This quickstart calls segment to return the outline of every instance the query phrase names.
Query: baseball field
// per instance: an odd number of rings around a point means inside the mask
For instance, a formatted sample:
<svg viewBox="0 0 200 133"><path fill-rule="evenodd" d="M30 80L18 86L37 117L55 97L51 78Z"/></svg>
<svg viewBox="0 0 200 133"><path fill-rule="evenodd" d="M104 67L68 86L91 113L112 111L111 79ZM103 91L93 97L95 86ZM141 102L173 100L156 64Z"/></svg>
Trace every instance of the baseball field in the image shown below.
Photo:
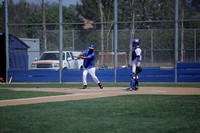
<svg viewBox="0 0 200 133"><path fill-rule="evenodd" d="M36 133L75 132L109 132L118 133L125 132L135 132L166 133L170 132L177 133L181 132L186 133L190 132L195 133L200 133L200 83L140 83L140 87L138 91L128 91L127 89L130 83L103 83L105 89L99 89L95 83L89 83L86 90L81 89L82 85L81 83L37 83L33 84L29 83L16 83L14 84L0 84L0 133L20 133L24 132L29 133L38 132Z"/></svg>

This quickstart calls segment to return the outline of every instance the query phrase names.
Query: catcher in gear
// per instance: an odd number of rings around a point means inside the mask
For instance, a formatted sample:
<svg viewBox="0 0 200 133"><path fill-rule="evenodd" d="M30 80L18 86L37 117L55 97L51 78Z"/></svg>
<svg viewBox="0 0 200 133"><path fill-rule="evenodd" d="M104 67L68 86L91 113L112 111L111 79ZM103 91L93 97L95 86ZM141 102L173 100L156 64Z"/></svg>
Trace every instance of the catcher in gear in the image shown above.
<svg viewBox="0 0 200 133"><path fill-rule="evenodd" d="M132 52L132 66L131 64L132 73L130 74L131 78L130 85L130 91L134 90L138 90L138 75L136 75L142 71L142 68L140 67L140 63L142 56L141 58L141 53L142 51L140 47L139 48L140 40L138 39L133 39L132 41L132 45L134 49Z"/></svg>

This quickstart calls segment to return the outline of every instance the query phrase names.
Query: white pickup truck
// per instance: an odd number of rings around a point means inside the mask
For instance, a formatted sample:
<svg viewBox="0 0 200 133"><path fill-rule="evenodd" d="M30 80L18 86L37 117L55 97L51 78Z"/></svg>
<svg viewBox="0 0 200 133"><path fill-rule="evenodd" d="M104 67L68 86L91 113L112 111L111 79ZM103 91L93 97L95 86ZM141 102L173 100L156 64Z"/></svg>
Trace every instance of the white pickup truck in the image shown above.
<svg viewBox="0 0 200 133"><path fill-rule="evenodd" d="M54 69L58 70L59 68L59 51L46 51L41 54L40 58L35 60L36 61L32 63L31 68L32 69L36 70L37 69ZM64 70L73 69L82 69L83 61L82 59L77 59L76 57L82 52L74 51L63 51L63 68Z"/></svg>

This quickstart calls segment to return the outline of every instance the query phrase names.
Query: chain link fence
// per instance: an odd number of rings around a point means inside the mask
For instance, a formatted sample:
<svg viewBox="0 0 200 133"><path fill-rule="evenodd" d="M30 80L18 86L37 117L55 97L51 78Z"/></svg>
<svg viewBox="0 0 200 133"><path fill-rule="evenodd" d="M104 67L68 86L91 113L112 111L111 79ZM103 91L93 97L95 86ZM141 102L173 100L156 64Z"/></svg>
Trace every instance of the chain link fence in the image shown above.
<svg viewBox="0 0 200 133"><path fill-rule="evenodd" d="M174 67L174 29L137 29L135 32L135 37L140 38L141 42L140 46L142 50L142 61L141 65L144 67ZM95 60L97 68L103 68L106 63L108 68L113 69L114 65L113 63L114 53L113 55L114 49L114 39L113 30L109 31L104 31L104 50L101 50L101 41L100 30L63 30L63 51L80 51L82 52L89 47L90 43L95 45L95 52L96 56ZM180 40L181 42L181 38L179 35L179 48L178 50L179 62L200 62L200 29L185 29L184 32L184 49L181 49ZM129 54L130 50L129 51L130 35L130 30L118 30L118 49L119 55L118 62L118 67L128 67ZM44 51L43 38L43 30L19 30L21 31L13 30L12 31L10 27L9 33L19 38L35 39L39 39L39 52L41 55ZM59 30L47 30L47 51L59 51ZM104 51L104 56L100 58L99 54ZM179 34L183 31L179 30ZM109 36L105 35L109 32ZM37 52L35 51L28 51L31 52ZM33 58L38 58L37 56Z"/></svg>
<svg viewBox="0 0 200 133"><path fill-rule="evenodd" d="M101 36L101 29L100 31L101 23L99 22L88 21L76 22L68 21L63 17L63 51L78 51L82 52L89 47L90 43L95 45L95 52L96 56L95 61L97 69L114 69L114 33L113 28L112 22L104 22L103 40ZM144 21L135 21L135 33L134 37L141 39L142 60L141 67L174 67L174 20L169 20L145 21L145 18ZM29 56L31 56L31 59L38 58L44 51L59 51L59 26L58 19L59 13L58 11L59 7L57 2L54 6L50 6L46 5L45 9L51 9L46 12L53 10L55 8L57 14L51 17L57 18L49 23L46 23L46 31L47 49L45 50L43 24L41 23L28 23L28 20L33 19L32 17L27 18L23 17L23 23L16 23L21 20L14 21L18 17L8 14L9 18L8 22L9 34L14 36L24 41L25 40L32 39L33 42L38 42L34 45L38 45L36 49L29 50ZM197 21L183 19L179 21L179 39L178 52L179 62L200 62L200 31L199 27L192 27L187 25L193 25L193 23L200 23L200 20L195 20ZM131 30L132 22L128 21L118 22L118 66L123 68L129 66L129 56L130 51L129 47L130 43ZM41 10L41 5L35 5L33 9L32 13ZM20 16L23 16L24 12L20 11L15 8L15 15L20 14ZM10 14L13 6L13 3L9 3L8 8ZM24 9L31 5L31 3L25 2ZM35 14L33 15L39 15L34 18L42 19L41 14ZM28 70L31 68L31 62L29 62ZM63 14L65 14L67 10L64 8ZM182 21L185 27L181 27ZM46 16L47 19L52 16ZM4 32L3 28L0 32ZM108 30L109 25L112 25ZM31 9L29 14L31 16ZM27 42L28 41L24 42L28 45ZM103 41L103 48L102 45L102 41ZM175 7L171 7L172 9ZM37 53L39 54L32 54Z"/></svg>

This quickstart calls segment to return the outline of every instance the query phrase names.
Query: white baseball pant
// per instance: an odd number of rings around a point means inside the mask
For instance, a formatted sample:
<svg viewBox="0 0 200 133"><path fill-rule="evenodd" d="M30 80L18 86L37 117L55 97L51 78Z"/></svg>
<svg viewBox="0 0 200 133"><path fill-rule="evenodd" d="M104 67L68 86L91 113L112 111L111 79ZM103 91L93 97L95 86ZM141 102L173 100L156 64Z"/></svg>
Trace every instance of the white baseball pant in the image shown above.
<svg viewBox="0 0 200 133"><path fill-rule="evenodd" d="M132 72L135 73L136 73L137 61L137 57L136 59L132 61ZM139 67L140 65L140 61L138 65Z"/></svg>
<svg viewBox="0 0 200 133"><path fill-rule="evenodd" d="M88 69L85 68L83 71L83 85L87 85L87 74L89 73L93 79L96 84L100 83L100 82L95 74L95 67Z"/></svg>

